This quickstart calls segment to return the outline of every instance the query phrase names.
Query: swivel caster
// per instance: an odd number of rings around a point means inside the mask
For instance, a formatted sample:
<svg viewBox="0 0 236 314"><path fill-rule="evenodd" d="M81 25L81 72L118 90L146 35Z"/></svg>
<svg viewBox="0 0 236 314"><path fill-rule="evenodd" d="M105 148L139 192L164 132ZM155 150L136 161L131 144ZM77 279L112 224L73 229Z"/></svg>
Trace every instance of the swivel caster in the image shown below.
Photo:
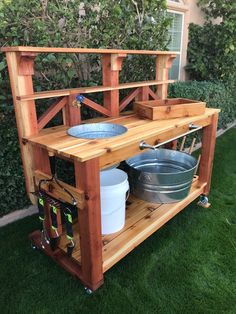
<svg viewBox="0 0 236 314"><path fill-rule="evenodd" d="M89 295L90 295L94 292L92 290L87 287L84 287L85 293Z"/></svg>
<svg viewBox="0 0 236 314"><path fill-rule="evenodd" d="M208 202L208 197L204 195L201 195L197 204L197 205L202 207L204 208L208 208L212 205Z"/></svg>

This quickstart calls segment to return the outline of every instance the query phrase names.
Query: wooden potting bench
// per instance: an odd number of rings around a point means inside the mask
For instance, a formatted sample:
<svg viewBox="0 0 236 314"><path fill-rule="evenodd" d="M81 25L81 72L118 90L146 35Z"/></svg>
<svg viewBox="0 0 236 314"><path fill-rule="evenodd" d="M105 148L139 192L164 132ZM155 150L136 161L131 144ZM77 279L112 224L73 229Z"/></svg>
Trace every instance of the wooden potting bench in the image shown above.
<svg viewBox="0 0 236 314"><path fill-rule="evenodd" d="M60 183L71 192L78 202L78 213L79 218L74 225L74 230L76 246L71 257L67 257L66 250L67 240L64 229L60 227L61 236L59 245L54 251L46 242L42 248L40 231L33 232L30 237L34 244L62 266L66 270L80 279L85 286L92 290L96 290L104 281L103 274L138 245L199 196L209 194L218 116L219 110L207 108L204 114L198 116L154 121L142 119L133 113L121 113L132 100L163 99L167 97L168 83L172 82L168 77L168 72L176 55L175 52L101 49L26 47L6 47L1 49L6 53L19 137L27 191L32 203L36 201L33 194L40 179L50 178L51 174L49 156L54 156L68 160L74 164L75 186L71 186L62 182ZM140 142L144 140L149 144L153 145L183 134L188 131L191 123L203 127L201 159L198 176L194 177L190 193L184 200L173 204L155 204L146 202L136 198L131 195L127 207L125 227L119 232L105 236L101 236L100 181L99 170L113 165L141 152L139 146ZM69 89L34 92L32 80L34 73L34 61L40 53L91 53L101 55L103 86L81 87ZM76 106L75 99L78 94L83 94L83 106L87 106L102 114L103 118L96 118L93 122L107 121L124 125L129 129L126 134L113 138L94 140L79 139L67 135L67 129L71 126L81 123L80 106ZM119 73L122 68L122 62L128 54L138 54L151 55L156 58L156 79L152 81L125 83L119 84ZM35 99L57 98L56 102L45 111L43 115L38 118L36 112ZM50 193L56 198L71 202L70 197L56 183L50 183ZM49 128L44 128L47 124L61 109L63 113L63 125ZM97 104L84 95L96 92L103 92L103 105ZM52 229L47 205L45 209L47 230L51 238L57 237ZM129 93L123 100L118 99L120 89L130 89ZM43 187L48 190L49 186L45 183Z"/></svg>

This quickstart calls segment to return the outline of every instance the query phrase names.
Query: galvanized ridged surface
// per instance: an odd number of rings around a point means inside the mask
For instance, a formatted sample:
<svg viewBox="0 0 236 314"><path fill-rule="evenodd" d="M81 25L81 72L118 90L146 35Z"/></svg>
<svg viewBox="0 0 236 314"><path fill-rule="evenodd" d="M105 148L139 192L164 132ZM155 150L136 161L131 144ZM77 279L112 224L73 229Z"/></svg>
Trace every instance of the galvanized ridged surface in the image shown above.
<svg viewBox="0 0 236 314"><path fill-rule="evenodd" d="M128 129L122 125L110 123L89 123L87 124L83 124L72 127L68 129L67 133L72 136L74 137L86 139L97 139L108 138L116 136L121 135L127 132Z"/></svg>
<svg viewBox="0 0 236 314"><path fill-rule="evenodd" d="M160 149L156 150L149 150L144 153L127 160L129 179L132 194L144 200L156 203L171 203L179 201L187 196L189 192L195 170L197 166L197 160L191 155L179 151L164 149Z"/></svg>

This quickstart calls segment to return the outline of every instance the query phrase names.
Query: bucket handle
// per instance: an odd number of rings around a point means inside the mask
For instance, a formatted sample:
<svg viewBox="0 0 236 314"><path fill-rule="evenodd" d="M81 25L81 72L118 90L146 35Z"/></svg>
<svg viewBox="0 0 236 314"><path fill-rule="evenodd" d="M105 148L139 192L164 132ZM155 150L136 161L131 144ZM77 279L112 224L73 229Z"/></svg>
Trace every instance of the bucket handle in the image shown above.
<svg viewBox="0 0 236 314"><path fill-rule="evenodd" d="M127 201L130 195L130 188L129 188L126 193L127 194L126 196L125 203ZM119 205L119 207L111 212L108 213L111 214L118 210L120 207ZM104 215L106 215L105 213Z"/></svg>

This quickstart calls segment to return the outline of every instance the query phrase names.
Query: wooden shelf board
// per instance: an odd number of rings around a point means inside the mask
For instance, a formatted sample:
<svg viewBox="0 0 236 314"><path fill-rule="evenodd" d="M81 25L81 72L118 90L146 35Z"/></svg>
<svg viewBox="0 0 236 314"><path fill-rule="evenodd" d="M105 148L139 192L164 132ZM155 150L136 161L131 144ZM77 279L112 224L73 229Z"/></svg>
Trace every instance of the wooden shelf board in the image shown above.
<svg viewBox="0 0 236 314"><path fill-rule="evenodd" d="M132 50L110 49L106 49L84 48L77 48L55 47L43 47L21 46L13 46L11 47L2 47L1 50L3 52L23 52L44 53L74 53L95 54L133 54L154 55L174 55L178 52L172 51L163 51L141 50Z"/></svg>
<svg viewBox="0 0 236 314"><path fill-rule="evenodd" d="M68 96L72 94L84 94L100 92L127 89L136 88L144 86L151 86L165 84L173 83L175 81L173 80L166 80L162 81L153 80L149 81L133 82L120 84L117 86L98 86L84 87L68 89L56 90L37 92L34 93L34 94L17 97L17 99L22 101L27 100L45 99L48 98L59 97Z"/></svg>
<svg viewBox="0 0 236 314"><path fill-rule="evenodd" d="M201 194L203 193L203 190L206 183L199 183L197 176L193 182L189 195L183 200L179 202L170 204L156 204L143 201L132 196L130 196L126 212L126 220L125 227L119 232L110 235L102 236L103 246L103 272L105 272L120 260L142 242L161 227ZM74 227L76 247L73 253L73 259L80 263L81 256L80 253L79 236L78 223ZM66 244L69 242L63 234L59 248L66 251Z"/></svg>

